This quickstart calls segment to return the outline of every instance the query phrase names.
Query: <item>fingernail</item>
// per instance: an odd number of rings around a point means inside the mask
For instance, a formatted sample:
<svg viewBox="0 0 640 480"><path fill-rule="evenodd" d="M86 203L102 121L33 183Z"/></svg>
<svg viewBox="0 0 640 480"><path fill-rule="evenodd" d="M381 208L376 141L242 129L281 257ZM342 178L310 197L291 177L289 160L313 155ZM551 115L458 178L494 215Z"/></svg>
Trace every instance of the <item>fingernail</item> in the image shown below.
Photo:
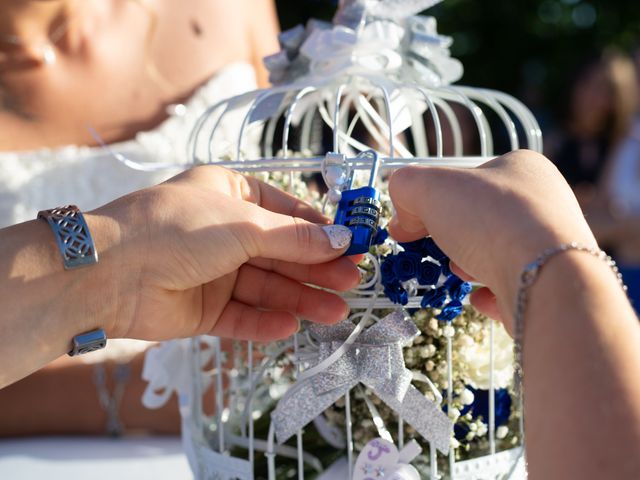
<svg viewBox="0 0 640 480"><path fill-rule="evenodd" d="M295 332L295 334L301 333L300 332L302 328L302 323L301 319L296 317L297 323L297 328Z"/></svg>
<svg viewBox="0 0 640 480"><path fill-rule="evenodd" d="M326 225L321 227L327 235L329 239L331 245L333 249L340 250L345 248L349 246L351 242L352 238L352 234L351 230L347 227L342 225Z"/></svg>

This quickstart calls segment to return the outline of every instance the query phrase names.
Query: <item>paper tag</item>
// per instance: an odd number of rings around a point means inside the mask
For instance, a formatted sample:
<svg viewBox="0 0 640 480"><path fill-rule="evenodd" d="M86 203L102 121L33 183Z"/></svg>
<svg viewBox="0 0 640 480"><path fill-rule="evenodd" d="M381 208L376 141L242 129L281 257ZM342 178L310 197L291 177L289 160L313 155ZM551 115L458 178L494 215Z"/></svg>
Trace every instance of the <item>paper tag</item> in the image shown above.
<svg viewBox="0 0 640 480"><path fill-rule="evenodd" d="M400 459L411 459L415 458L415 454L420 452L420 448L416 442L412 442L405 447L401 454L393 443L383 439L378 438L369 442L361 452L356 462L353 476L353 480L378 480L382 478L390 480L421 480L418 471L412 466L405 463L401 463Z"/></svg>

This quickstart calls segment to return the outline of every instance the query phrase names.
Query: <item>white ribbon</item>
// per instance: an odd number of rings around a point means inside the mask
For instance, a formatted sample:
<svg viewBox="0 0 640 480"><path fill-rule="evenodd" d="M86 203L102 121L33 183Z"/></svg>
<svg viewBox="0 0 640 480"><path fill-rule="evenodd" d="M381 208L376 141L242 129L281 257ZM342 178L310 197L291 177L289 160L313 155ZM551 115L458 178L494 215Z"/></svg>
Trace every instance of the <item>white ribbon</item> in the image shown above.
<svg viewBox="0 0 640 480"><path fill-rule="evenodd" d="M431 17L420 17L415 14L440 2L441 0L353 0L342 2L333 25L316 21L309 22L306 28L299 26L280 35L282 51L265 59L265 65L269 69L271 81L275 84L320 81L340 76L359 74L399 80L411 79L425 86L434 87L455 82L461 78L463 72L462 63L450 57L451 38L438 35L436 21Z"/></svg>

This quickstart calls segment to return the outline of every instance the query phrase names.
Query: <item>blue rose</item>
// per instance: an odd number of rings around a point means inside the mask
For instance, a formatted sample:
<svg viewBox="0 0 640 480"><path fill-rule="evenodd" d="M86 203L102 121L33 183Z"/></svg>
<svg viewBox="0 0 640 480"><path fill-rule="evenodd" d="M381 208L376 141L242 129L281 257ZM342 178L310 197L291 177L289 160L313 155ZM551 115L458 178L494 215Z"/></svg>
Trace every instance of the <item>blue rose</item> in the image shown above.
<svg viewBox="0 0 640 480"><path fill-rule="evenodd" d="M421 300L421 304L422 308L432 307L433 308L441 308L447 300L447 293L444 288L440 287L441 288L432 289L426 292Z"/></svg>
<svg viewBox="0 0 640 480"><path fill-rule="evenodd" d="M404 306L408 304L409 302L409 298L408 293L403 287L399 293L399 295L398 299L400 304Z"/></svg>
<svg viewBox="0 0 640 480"><path fill-rule="evenodd" d="M434 285L437 283L441 273L441 267L433 262L427 260L421 263L420 266L417 278L420 285Z"/></svg>
<svg viewBox="0 0 640 480"><path fill-rule="evenodd" d="M396 259L396 256L392 255L388 255L381 261L380 268L381 280L383 284L389 283L397 280L394 267Z"/></svg>
<svg viewBox="0 0 640 480"><path fill-rule="evenodd" d="M392 282L384 285L384 293L393 303L397 304L406 305L408 302L408 294L406 290L402 286L399 282Z"/></svg>
<svg viewBox="0 0 640 480"><path fill-rule="evenodd" d="M460 301L456 300L453 300L444 307L441 312L436 318L441 321L445 321L449 322L457 317L462 314L464 309Z"/></svg>
<svg viewBox="0 0 640 480"><path fill-rule="evenodd" d="M447 256L442 251L436 244L432 237L427 237L429 238L424 239L422 252L425 256L429 256L434 259L438 261L444 260Z"/></svg>
<svg viewBox="0 0 640 480"><path fill-rule="evenodd" d="M458 277L452 274L446 281L444 285L452 299L455 300L461 301L471 292L472 288L471 284L462 280Z"/></svg>
<svg viewBox="0 0 640 480"><path fill-rule="evenodd" d="M444 258L439 260L442 269L442 273L446 276L448 276L453 275L453 274L450 268L450 260L448 257L444 257Z"/></svg>
<svg viewBox="0 0 640 480"><path fill-rule="evenodd" d="M377 232L373 240L372 245L380 245L384 243L387 239L389 236L388 230L382 228L377 231Z"/></svg>
<svg viewBox="0 0 640 480"><path fill-rule="evenodd" d="M419 254L412 252L400 252L397 256L394 266L394 271L397 278L401 281L406 281L417 277L419 271L422 258Z"/></svg>

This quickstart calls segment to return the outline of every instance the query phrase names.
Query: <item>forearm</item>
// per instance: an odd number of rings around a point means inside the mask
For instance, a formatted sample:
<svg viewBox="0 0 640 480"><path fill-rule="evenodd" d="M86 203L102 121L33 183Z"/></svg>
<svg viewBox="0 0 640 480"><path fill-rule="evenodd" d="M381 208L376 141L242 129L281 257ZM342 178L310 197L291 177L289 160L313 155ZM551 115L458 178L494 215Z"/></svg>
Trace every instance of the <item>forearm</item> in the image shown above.
<svg viewBox="0 0 640 480"><path fill-rule="evenodd" d="M639 370L640 362L640 325L628 302L605 263L584 253L570 252L548 261L532 290L526 317L524 352L526 441L531 478L548 480L576 478L585 479L607 478L626 479L638 478L640 467L637 448L640 443L640 407L637 401L640 396Z"/></svg>
<svg viewBox="0 0 640 480"><path fill-rule="evenodd" d="M84 363L77 358L63 358L0 391L0 437L30 435L89 434L106 434L107 413L100 403L94 378L96 365ZM135 357L129 364L131 369L129 377L124 386L122 400L119 406L118 415L126 432L178 433L180 424L178 408L173 400L160 409L152 410L145 408L140 400L147 385L141 378L144 359L144 352ZM112 393L115 387L111 381L115 367L114 362L104 363L108 383L105 387Z"/></svg>
<svg viewBox="0 0 640 480"><path fill-rule="evenodd" d="M1 274L0 303L2 310L0 331L0 388L25 376L70 350L72 337L101 327L110 332L117 314L119 291L114 282L116 254L113 250L118 234L117 224L106 217L91 215L84 215L100 256L99 264L65 272L53 234L46 222L35 220L4 229L0 233L0 270Z"/></svg>

